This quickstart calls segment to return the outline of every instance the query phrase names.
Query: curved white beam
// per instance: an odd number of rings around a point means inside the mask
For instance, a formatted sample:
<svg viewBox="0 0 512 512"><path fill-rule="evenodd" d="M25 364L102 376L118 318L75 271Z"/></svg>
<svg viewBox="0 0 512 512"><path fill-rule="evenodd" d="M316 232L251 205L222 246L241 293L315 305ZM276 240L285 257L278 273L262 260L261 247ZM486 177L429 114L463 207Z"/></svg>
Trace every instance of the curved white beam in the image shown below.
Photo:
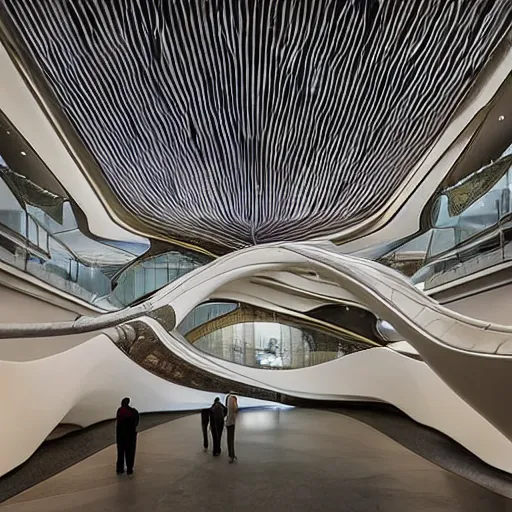
<svg viewBox="0 0 512 512"><path fill-rule="evenodd" d="M402 275L377 263L340 254L332 244L320 246L309 244L282 244L256 247L231 254L182 278L179 282L170 285L159 293L155 300L171 304L175 307L178 324L192 308L226 283L264 270L293 265L313 269L350 292L382 318L388 321L413 345L429 364L451 386L507 436L512 439L512 416L500 401L491 398L500 397L503 401L512 388L512 327L481 322L450 311L419 291ZM478 382L468 380L468 375L477 376Z"/></svg>
<svg viewBox="0 0 512 512"><path fill-rule="evenodd" d="M143 304L119 311L104 314L96 317L88 316L80 316L74 320L65 322L17 323L0 323L0 339L29 338L63 336L87 333L109 328L149 314L165 314L166 320L169 324L175 325L172 308L165 306L155 309L148 303L141 303Z"/></svg>
<svg viewBox="0 0 512 512"><path fill-rule="evenodd" d="M402 275L375 262L340 254L332 244L317 246L310 244L272 244L252 248L230 254L192 272L170 284L145 303L146 310L150 311L171 305L175 311L177 325L198 304L212 296L219 289L228 283L259 274L263 271L280 271L290 267L314 270L321 276L345 289L382 318L390 322L418 351L432 368L462 397L508 438L512 439L512 413L504 406L512 388L512 360L510 346L512 327L481 322L447 310L418 290ZM290 386L292 380L285 386L284 381L271 383L264 371L230 365L205 355L183 340L175 331L170 333L154 320L143 316L142 320L158 333L159 338L178 356L199 368L228 379L236 379L244 383L308 398L330 398L325 395L320 396L305 389L301 391ZM304 369L281 373L285 378Z"/></svg>
<svg viewBox="0 0 512 512"><path fill-rule="evenodd" d="M512 326L492 324L469 318L445 308L416 288L401 274L376 262L342 254L333 244L326 243L321 245L284 243L256 246L229 254L191 272L163 288L147 301L138 306L119 312L102 315L106 319L117 319L119 323L156 310L164 306L172 305L176 318L168 321L177 326L195 306L211 296L220 288L231 282L270 271L283 271L292 265L298 268L315 269L327 277L326 286L331 287L335 283L373 311L381 311L383 320L398 319L403 326L405 318L410 320L402 329L408 331L415 328L418 341L411 339L412 344L434 343L467 352L486 354L512 355ZM28 324L7 324L0 332L4 337L10 330L13 337L36 330L39 337L44 329ZM91 320L75 321L75 325L87 325ZM59 328L59 323L46 326L54 331ZM389 321L403 334L394 321Z"/></svg>

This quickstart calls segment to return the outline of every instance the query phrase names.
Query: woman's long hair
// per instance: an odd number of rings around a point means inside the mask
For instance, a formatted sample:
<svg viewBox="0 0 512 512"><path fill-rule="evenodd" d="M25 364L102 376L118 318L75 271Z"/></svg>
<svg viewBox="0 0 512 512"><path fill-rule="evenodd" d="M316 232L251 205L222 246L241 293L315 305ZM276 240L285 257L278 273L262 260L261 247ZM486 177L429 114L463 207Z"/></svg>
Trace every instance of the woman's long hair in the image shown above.
<svg viewBox="0 0 512 512"><path fill-rule="evenodd" d="M227 407L229 408L231 404L230 403L231 401L232 405L233 409L234 407L235 412L238 411L238 401L236 395L235 395L232 394L227 397L226 406Z"/></svg>

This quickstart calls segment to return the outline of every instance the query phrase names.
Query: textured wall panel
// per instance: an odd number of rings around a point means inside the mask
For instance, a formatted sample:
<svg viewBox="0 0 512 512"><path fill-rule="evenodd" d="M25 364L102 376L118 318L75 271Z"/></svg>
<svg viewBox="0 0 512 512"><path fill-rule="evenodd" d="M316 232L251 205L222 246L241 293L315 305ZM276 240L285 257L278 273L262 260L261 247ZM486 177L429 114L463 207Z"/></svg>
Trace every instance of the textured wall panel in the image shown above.
<svg viewBox="0 0 512 512"><path fill-rule="evenodd" d="M99 162L108 183L129 210L164 233L221 251L267 241L297 240L330 235L377 212L395 192L421 156L431 146L511 22L512 5L509 1L381 0L301 0L224 2L219 0L162 1L144 0L34 2L27 0L0 0L57 94L64 109Z"/></svg>

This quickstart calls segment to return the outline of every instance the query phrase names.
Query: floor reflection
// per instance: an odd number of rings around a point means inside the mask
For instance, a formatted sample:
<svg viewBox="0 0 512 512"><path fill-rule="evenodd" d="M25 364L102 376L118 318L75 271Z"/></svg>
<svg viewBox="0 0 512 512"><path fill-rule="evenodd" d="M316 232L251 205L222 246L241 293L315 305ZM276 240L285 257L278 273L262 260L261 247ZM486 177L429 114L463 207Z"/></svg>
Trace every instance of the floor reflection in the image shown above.
<svg viewBox="0 0 512 512"><path fill-rule="evenodd" d="M282 412L285 412L294 409L294 407L282 405L274 405L276 406L271 406L254 409L249 409L242 411L239 415L237 423L246 430L251 431L274 430L279 426L282 419Z"/></svg>
<svg viewBox="0 0 512 512"><path fill-rule="evenodd" d="M442 469L406 449L371 427L343 415L324 411L275 406L266 408L241 410L237 423L235 443L238 460L236 464L228 464L225 435L222 441L222 454L219 458L203 450L200 414L189 415L143 432L139 435L135 474L132 478L116 476L113 466L116 455L115 446L111 446L0 506L1 512L84 512L97 511L126 512L178 510L184 512L246 511L255 512L290 510L299 512L315 510L344 511L484 512L509 510L509 500Z"/></svg>

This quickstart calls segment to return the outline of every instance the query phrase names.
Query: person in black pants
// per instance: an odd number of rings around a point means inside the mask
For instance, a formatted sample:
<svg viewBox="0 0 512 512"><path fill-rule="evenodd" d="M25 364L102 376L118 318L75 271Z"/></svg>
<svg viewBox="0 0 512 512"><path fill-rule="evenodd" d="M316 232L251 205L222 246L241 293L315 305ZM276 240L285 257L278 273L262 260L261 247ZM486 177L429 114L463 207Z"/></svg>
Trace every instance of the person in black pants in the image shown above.
<svg viewBox="0 0 512 512"><path fill-rule="evenodd" d="M228 454L230 459L230 463L233 463L237 458L235 454L235 449L234 445L236 417L238 412L238 404L237 397L232 393L228 395L226 402L227 408L227 416L225 422L227 433Z"/></svg>
<svg viewBox="0 0 512 512"><path fill-rule="evenodd" d="M214 403L210 409L210 427L212 435L213 441L213 456L219 456L221 453L221 440L224 427L224 418L227 414L227 410L225 406L220 402L220 398L216 397Z"/></svg>
<svg viewBox="0 0 512 512"><path fill-rule="evenodd" d="M129 398L124 398L121 403L121 407L118 409L116 417L116 431L117 459L116 470L117 474L124 474L126 460L126 466L127 474L133 474L133 470L136 450L137 428L139 421L139 413L135 408L131 407Z"/></svg>
<svg viewBox="0 0 512 512"><path fill-rule="evenodd" d="M210 419L210 410L209 408L207 409L202 409L201 412L201 420L203 436L203 444L205 453L208 449L208 427Z"/></svg>

